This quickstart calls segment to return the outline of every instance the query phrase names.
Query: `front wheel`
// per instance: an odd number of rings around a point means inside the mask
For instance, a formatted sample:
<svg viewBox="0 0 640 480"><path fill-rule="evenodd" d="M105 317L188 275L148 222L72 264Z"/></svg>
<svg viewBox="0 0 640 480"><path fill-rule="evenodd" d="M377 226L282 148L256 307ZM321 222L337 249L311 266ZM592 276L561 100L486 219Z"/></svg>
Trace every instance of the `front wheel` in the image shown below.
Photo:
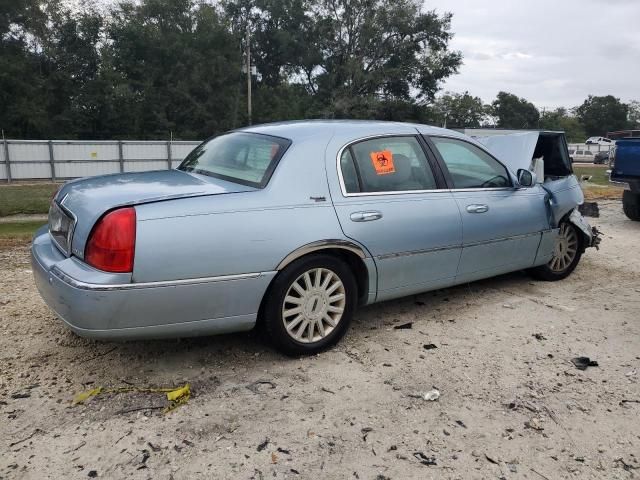
<svg viewBox="0 0 640 480"><path fill-rule="evenodd" d="M563 222L560 226L559 234L555 245L553 258L547 264L536 267L530 270L530 272L534 278L547 281L555 281L563 279L571 274L578 264L583 252L583 239L582 235L574 225L568 222Z"/></svg>
<svg viewBox="0 0 640 480"><path fill-rule="evenodd" d="M357 285L353 274L346 264L333 256L317 254L301 258L287 267L278 275L269 291L264 310L266 329L277 349L288 355L310 355L323 350L337 343L347 331L355 309L357 298Z"/></svg>

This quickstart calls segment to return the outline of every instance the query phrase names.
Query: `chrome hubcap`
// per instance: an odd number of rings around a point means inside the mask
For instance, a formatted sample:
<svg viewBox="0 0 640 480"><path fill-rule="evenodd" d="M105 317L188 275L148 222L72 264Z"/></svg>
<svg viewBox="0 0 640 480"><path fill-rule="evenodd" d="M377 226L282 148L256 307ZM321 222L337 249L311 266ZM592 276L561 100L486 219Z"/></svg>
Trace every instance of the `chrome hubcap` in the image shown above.
<svg viewBox="0 0 640 480"><path fill-rule="evenodd" d="M572 263L575 258L577 253L578 243L577 235L574 229L566 223L563 223L560 228L559 236L557 238L553 257L549 263L551 270L555 272L562 272Z"/></svg>
<svg viewBox="0 0 640 480"><path fill-rule="evenodd" d="M339 277L333 272L325 268L316 268L308 271L299 276L288 289L282 306L282 317L287 333L298 342L305 343L311 343L319 341L327 336L335 329L342 317L346 302L345 288Z"/></svg>

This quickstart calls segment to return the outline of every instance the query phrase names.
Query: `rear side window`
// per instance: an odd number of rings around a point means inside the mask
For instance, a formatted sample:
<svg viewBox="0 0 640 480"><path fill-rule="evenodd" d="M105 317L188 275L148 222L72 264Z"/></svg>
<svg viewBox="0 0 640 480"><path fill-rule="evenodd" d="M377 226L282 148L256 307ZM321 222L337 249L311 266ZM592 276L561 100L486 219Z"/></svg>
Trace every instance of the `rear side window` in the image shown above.
<svg viewBox="0 0 640 480"><path fill-rule="evenodd" d="M180 170L202 174L241 184L262 188L266 185L278 162L290 144L289 140L272 136L250 133L235 132L213 138L198 146L189 154L178 168Z"/></svg>
<svg viewBox="0 0 640 480"><path fill-rule="evenodd" d="M432 137L431 139L443 160L449 172L455 188L498 188L511 186L511 180L505 167L492 157L481 149L467 142L455 139Z"/></svg>
<svg viewBox="0 0 640 480"><path fill-rule="evenodd" d="M436 181L421 146L414 137L383 137L356 143L344 150L340 162L341 171L345 189L347 193L378 193L437 189Z"/></svg>

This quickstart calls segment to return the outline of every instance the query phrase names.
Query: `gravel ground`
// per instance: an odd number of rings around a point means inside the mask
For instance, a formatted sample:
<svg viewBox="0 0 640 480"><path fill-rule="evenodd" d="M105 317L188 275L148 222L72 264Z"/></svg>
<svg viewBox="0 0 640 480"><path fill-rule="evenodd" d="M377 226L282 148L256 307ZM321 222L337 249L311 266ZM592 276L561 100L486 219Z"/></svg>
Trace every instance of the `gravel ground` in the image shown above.
<svg viewBox="0 0 640 480"><path fill-rule="evenodd" d="M600 251L590 249L573 275L560 283L534 282L522 272L360 309L348 335L335 349L313 358L286 359L265 346L257 333L173 341L101 343L84 340L66 331L40 300L32 280L27 245L1 251L0 309L0 478L189 478L392 479L425 478L630 479L640 476L640 265L640 225L623 217L620 202L601 203L601 217L590 221L605 233ZM186 404L165 415L161 409L167 402L161 394L140 392L97 395L82 405L71 405L74 394L99 386L177 386L190 382L193 394ZM599 366L580 371L569 360L582 354L598 361ZM435 402L419 397L434 387L442 394ZM411 329L393 328L412 321Z"/></svg>

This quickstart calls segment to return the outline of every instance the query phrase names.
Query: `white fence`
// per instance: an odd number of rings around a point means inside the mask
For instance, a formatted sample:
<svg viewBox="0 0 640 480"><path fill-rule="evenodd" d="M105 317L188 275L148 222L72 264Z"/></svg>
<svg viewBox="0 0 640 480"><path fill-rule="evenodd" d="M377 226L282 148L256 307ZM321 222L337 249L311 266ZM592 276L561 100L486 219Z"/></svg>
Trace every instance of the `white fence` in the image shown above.
<svg viewBox="0 0 640 480"><path fill-rule="evenodd" d="M608 145L586 144L572 144L568 144L568 150L583 150L589 151L594 153L601 152L608 152L615 146L614 144Z"/></svg>
<svg viewBox="0 0 640 480"><path fill-rule="evenodd" d="M57 180L113 173L175 168L193 148L201 142L194 141L107 141L15 140L0 140L0 181L43 179Z"/></svg>

